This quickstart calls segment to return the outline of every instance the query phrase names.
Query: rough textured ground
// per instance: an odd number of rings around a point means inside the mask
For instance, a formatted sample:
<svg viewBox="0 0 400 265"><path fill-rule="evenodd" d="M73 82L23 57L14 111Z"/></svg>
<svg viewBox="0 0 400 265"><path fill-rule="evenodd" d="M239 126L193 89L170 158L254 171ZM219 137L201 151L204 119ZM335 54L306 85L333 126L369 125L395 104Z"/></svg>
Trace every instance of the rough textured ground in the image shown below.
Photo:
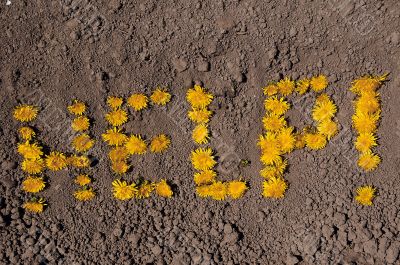
<svg viewBox="0 0 400 265"><path fill-rule="evenodd" d="M0 264L399 264L400 218L399 139L400 135L399 108L400 3L394 0L264 1L249 0L213 1L133 1L121 0L77 1L11 0L11 4L0 1L0 115L1 119L0 232ZM261 198L260 155L255 141L262 128L263 98L260 88L269 81L285 76L297 78L320 73L327 74L331 83L327 90L339 107L338 119L342 131L322 152L296 151L289 156L290 171L285 176L290 186L284 199L276 201ZM75 188L72 180L73 172L49 173L50 185L42 194L49 202L49 206L41 216L25 213L21 206L27 196L19 188L24 175L19 166L20 160L16 152L18 123L12 119L12 108L21 102L38 104L43 110L34 125L41 133L41 139L53 149L68 152L70 147L70 119L65 108L75 97L87 102L94 124L91 131L98 141L91 154L100 161L91 170L98 196L90 203L77 203L71 194ZM139 175L154 179L167 178L176 185L176 196L168 200L158 198L122 203L113 199L110 190L113 178L106 155L108 149L99 136L108 127L103 117L107 110L105 99L108 95L128 96L134 91L150 92L157 85L169 87L174 97L166 108L151 108L139 115L131 113L126 131L151 136L157 133L171 134L173 146L163 155L147 155L133 161L134 171L127 179L134 179ZM192 176L193 172L188 157L194 146L190 138L191 124L185 116L189 107L184 100L185 91L195 83L202 84L217 96L212 105L215 114L210 125L214 139L210 143L220 157L220 174L227 180L243 176L252 187L244 198L236 201L218 202L196 198ZM358 155L351 146L354 135L350 123L353 96L348 90L351 80L366 73L381 74L390 71L390 79L381 89L382 111L377 152L383 161L376 171L366 174L359 172L355 164ZM353 200L355 187L371 183L380 191L373 207L360 207ZM297 102L289 114L292 125L302 126L310 122L309 112L311 105L306 100ZM249 167L239 167L240 158L252 161Z"/></svg>

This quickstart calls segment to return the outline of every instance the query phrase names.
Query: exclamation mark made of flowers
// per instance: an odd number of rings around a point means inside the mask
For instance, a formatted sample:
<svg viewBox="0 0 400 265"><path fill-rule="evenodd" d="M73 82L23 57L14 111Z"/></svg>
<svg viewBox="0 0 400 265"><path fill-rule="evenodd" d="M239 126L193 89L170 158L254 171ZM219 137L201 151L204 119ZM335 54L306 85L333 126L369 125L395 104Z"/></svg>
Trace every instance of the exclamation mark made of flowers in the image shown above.
<svg viewBox="0 0 400 265"><path fill-rule="evenodd" d="M191 153L191 159L192 165L197 172L194 175L194 181L197 186L196 189L196 193L201 197L208 197L217 200L224 200L229 195L231 198L236 199L241 198L247 189L246 182L241 180L226 182L217 181L216 178L217 174L213 169L217 163L215 160L212 149L208 147L206 148L198 148ZM212 112L207 108L212 103L213 95L200 86L197 85L187 91L187 100L190 104L192 108L188 113L188 116L191 121L197 124L192 133L192 138L196 144L200 145L209 143L209 134L208 125Z"/></svg>
<svg viewBox="0 0 400 265"><path fill-rule="evenodd" d="M380 95L377 91L388 76L386 74L382 76L364 76L353 81L350 91L354 93L357 97L354 103L355 112L352 117L353 126L356 131L357 135L354 145L360 154L357 163L360 168L367 172L375 170L381 161L380 157L372 149L377 146L377 138L376 133L381 113L380 100ZM357 188L355 200L362 205L372 205L372 201L375 196L376 189L369 185L368 185Z"/></svg>
<svg viewBox="0 0 400 265"><path fill-rule="evenodd" d="M92 180L89 176L84 170L90 166L90 161L86 153L91 149L94 144L94 142L89 135L90 121L86 115L85 117L86 107L85 103L75 100L72 105L68 106L69 111L74 117L71 126L75 132L80 133L73 140L72 145L76 153L69 157L68 158L68 164L72 166L77 169L77 175L74 180L75 184L79 185L81 188L75 191L73 195L77 200L82 201L89 201L95 197L95 193L92 187L88 186L91 184Z"/></svg>

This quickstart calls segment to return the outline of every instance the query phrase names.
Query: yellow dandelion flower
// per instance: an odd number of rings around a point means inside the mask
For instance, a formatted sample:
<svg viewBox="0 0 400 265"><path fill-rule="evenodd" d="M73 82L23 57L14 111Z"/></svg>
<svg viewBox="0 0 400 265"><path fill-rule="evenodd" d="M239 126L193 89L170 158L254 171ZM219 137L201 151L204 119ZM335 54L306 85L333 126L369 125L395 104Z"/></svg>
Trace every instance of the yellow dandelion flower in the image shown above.
<svg viewBox="0 0 400 265"><path fill-rule="evenodd" d="M373 114L359 113L356 112L352 117L353 126L359 134L360 133L371 133L376 131L377 127L377 123L380 117L380 112L377 112Z"/></svg>
<svg viewBox="0 0 400 265"><path fill-rule="evenodd" d="M282 97L281 98L277 98L276 96L268 98L264 101L264 103L265 109L271 112L276 115L282 115L286 113L289 109L290 108L290 104Z"/></svg>
<svg viewBox="0 0 400 265"><path fill-rule="evenodd" d="M121 107L123 103L123 99L122 97L110 96L107 99L107 104L111 109L115 110Z"/></svg>
<svg viewBox="0 0 400 265"><path fill-rule="evenodd" d="M205 170L210 169L214 167L216 163L212 154L212 150L211 148L207 148L203 149L204 148L199 148L191 152L191 161L194 168L198 170Z"/></svg>
<svg viewBox="0 0 400 265"><path fill-rule="evenodd" d="M92 188L83 188L83 189L75 191L74 194L73 194L76 199L80 201L87 201L91 200L95 197L95 193Z"/></svg>
<svg viewBox="0 0 400 265"><path fill-rule="evenodd" d="M277 150L271 148L271 151L269 152L265 152L261 154L260 160L265 166L271 165L275 163L280 163L282 159L280 156L281 153L280 153L279 149L275 149Z"/></svg>
<svg viewBox="0 0 400 265"><path fill-rule="evenodd" d="M83 186L87 185L91 183L91 180L89 176L85 174L81 174L75 177L74 182L78 185Z"/></svg>
<svg viewBox="0 0 400 265"><path fill-rule="evenodd" d="M379 164L381 160L379 156L375 154L370 151L364 152L366 153L361 154L358 160L358 166L365 170L366 171L371 171L376 169Z"/></svg>
<svg viewBox="0 0 400 265"><path fill-rule="evenodd" d="M319 76L312 77L310 81L310 82L311 90L312 88L315 92L319 92L325 89L328 85L328 81L326 76L322 75L317 75Z"/></svg>
<svg viewBox="0 0 400 265"><path fill-rule="evenodd" d="M205 89L200 86L196 85L195 84L194 88L189 89L186 96L188 102L190 103L193 108L198 109L203 109L209 105L212 102L213 96L211 93L207 93Z"/></svg>
<svg viewBox="0 0 400 265"><path fill-rule="evenodd" d="M30 127L26 126L22 127L21 127L18 131L20 135L23 140L28 141L34 138L36 134L34 130Z"/></svg>
<svg viewBox="0 0 400 265"><path fill-rule="evenodd" d="M260 175L266 179L269 179L275 177L281 177L286 169L288 164L287 165L287 160L282 160L272 164L274 165L267 166L260 171Z"/></svg>
<svg viewBox="0 0 400 265"><path fill-rule="evenodd" d="M276 84L271 84L267 85L267 86L263 88L263 91L264 95L268 96L272 96L278 93L279 88L278 87Z"/></svg>
<svg viewBox="0 0 400 265"><path fill-rule="evenodd" d="M42 198L38 198L40 199L34 199L28 202L26 202L23 206L23 208L30 212L36 213L40 213L43 212L45 206L47 205L44 199Z"/></svg>
<svg viewBox="0 0 400 265"><path fill-rule="evenodd" d="M72 122L72 124L71 126L74 131L84 131L89 129L90 123L88 118L84 116L78 116L80 117L76 117Z"/></svg>
<svg viewBox="0 0 400 265"><path fill-rule="evenodd" d="M155 188L155 186L154 184L147 181L143 181L143 183L141 183L137 189L136 193L135 191L135 196L140 199L149 198L152 192Z"/></svg>
<svg viewBox="0 0 400 265"><path fill-rule="evenodd" d="M127 200L132 198L135 196L135 192L137 191L135 183L129 184L126 183L128 182L117 179L112 182L113 189L112 189L114 197L117 199L122 200Z"/></svg>
<svg viewBox="0 0 400 265"><path fill-rule="evenodd" d="M297 92L301 95L305 94L308 90L310 86L310 80L306 78L302 79L297 82L296 83L296 92Z"/></svg>
<svg viewBox="0 0 400 265"><path fill-rule="evenodd" d="M355 200L360 204L364 206L370 206L372 205L372 201L375 197L376 190L374 187L370 186L363 186L358 188L357 189L356 191L357 195L355 196Z"/></svg>
<svg viewBox="0 0 400 265"><path fill-rule="evenodd" d="M115 173L120 174L125 174L129 168L129 165L125 162L127 161L122 160L118 160L116 161L112 161L112 169Z"/></svg>
<svg viewBox="0 0 400 265"><path fill-rule="evenodd" d="M263 182L263 196L269 198L273 198L277 199L279 198L283 198L286 190L287 189L287 185L285 181L281 178L271 178Z"/></svg>
<svg viewBox="0 0 400 265"><path fill-rule="evenodd" d="M338 124L335 122L331 120L324 120L317 125L317 129L319 133L327 137L328 141L329 140L338 133Z"/></svg>
<svg viewBox="0 0 400 265"><path fill-rule="evenodd" d="M306 144L305 139L305 135L300 133L296 133L295 136L296 141L295 143L295 147L296 149L300 149L304 148Z"/></svg>
<svg viewBox="0 0 400 265"><path fill-rule="evenodd" d="M92 140L88 134L82 134L77 136L73 139L72 144L75 150L79 152L85 152L92 148L94 144L94 140Z"/></svg>
<svg viewBox="0 0 400 265"><path fill-rule="evenodd" d="M166 180L164 179L157 183L155 188L156 194L162 197L168 198L172 197L173 193L173 192L171 188L168 184Z"/></svg>
<svg viewBox="0 0 400 265"><path fill-rule="evenodd" d="M362 153L369 152L372 147L377 146L376 140L376 136L372 133L362 133L358 135L356 140L355 143L355 148Z"/></svg>
<svg viewBox="0 0 400 265"><path fill-rule="evenodd" d="M248 188L245 181L232 181L228 182L228 192L229 196L235 199L241 198L244 194L245 192Z"/></svg>
<svg viewBox="0 0 400 265"><path fill-rule="evenodd" d="M211 195L211 191L210 186L212 185L203 185L205 186L200 186L196 187L196 192L198 196L203 198L206 197L207 197Z"/></svg>
<svg viewBox="0 0 400 265"><path fill-rule="evenodd" d="M192 139L198 144L203 144L208 143L209 135L209 133L208 128L206 124L198 124L194 129L192 133Z"/></svg>
<svg viewBox="0 0 400 265"><path fill-rule="evenodd" d="M109 123L110 124L115 127L118 126L120 126L126 123L128 119L126 111L121 109L116 109L106 114L105 118Z"/></svg>
<svg viewBox="0 0 400 265"><path fill-rule="evenodd" d="M24 171L30 174L38 174L42 172L45 166L44 160L40 158L38 159L33 160L31 159L24 159L21 166L23 171Z"/></svg>
<svg viewBox="0 0 400 265"><path fill-rule="evenodd" d="M160 105L165 105L169 102L171 98L171 94L166 91L168 90L165 89L157 88L152 94L150 97L151 101L155 104Z"/></svg>
<svg viewBox="0 0 400 265"><path fill-rule="evenodd" d="M125 146L120 146L113 148L109 153L109 157L112 162L120 161L124 161L128 158L129 154Z"/></svg>
<svg viewBox="0 0 400 265"><path fill-rule="evenodd" d="M126 149L128 152L128 154L143 154L146 152L147 146L145 142L140 135L131 135L125 144Z"/></svg>
<svg viewBox="0 0 400 265"><path fill-rule="evenodd" d="M208 123L210 118L213 112L207 109L203 108L204 109L192 109L192 110L188 112L188 116L191 121L198 123Z"/></svg>
<svg viewBox="0 0 400 265"><path fill-rule="evenodd" d="M265 130L270 131L274 131L272 132L278 131L287 125L286 120L281 116L273 114L269 114L271 115L266 115L262 120L264 127Z"/></svg>
<svg viewBox="0 0 400 265"><path fill-rule="evenodd" d="M78 168L85 168L89 167L90 163L90 159L86 156L82 155L73 155L67 158L67 163L72 166Z"/></svg>
<svg viewBox="0 0 400 265"><path fill-rule="evenodd" d="M294 91L295 87L295 82L290 79L291 78L286 77L286 78L281 80L276 84L280 93L284 96L288 96L289 95Z"/></svg>
<svg viewBox="0 0 400 265"><path fill-rule="evenodd" d="M217 200L224 200L228 194L228 188L227 184L219 181L218 182L214 182L214 183L210 185L210 195L212 199Z"/></svg>
<svg viewBox="0 0 400 265"><path fill-rule="evenodd" d="M152 139L150 145L150 150L155 153L157 153L165 151L169 146L171 142L171 140L164 134L160 134Z"/></svg>
<svg viewBox="0 0 400 265"><path fill-rule="evenodd" d="M198 172L194 174L194 180L195 184L200 186L201 185L208 184L214 182L217 174L216 173L215 171L211 170L203 170L205 171Z"/></svg>
<svg viewBox="0 0 400 265"><path fill-rule="evenodd" d="M380 110L380 105L379 100L376 93L371 93L369 94L364 94L358 98L355 102L355 106L356 112L361 113L372 114Z"/></svg>
<svg viewBox="0 0 400 265"><path fill-rule="evenodd" d="M120 131L122 130L116 127L114 127L111 129L106 130L106 133L102 134L102 137L105 142L107 142L108 145L115 146L119 146L124 145L128 138L125 134Z"/></svg>
<svg viewBox="0 0 400 265"><path fill-rule="evenodd" d="M38 111L39 111L37 107L29 105L20 105L14 108L13 117L17 120L23 122L29 122L33 120L37 117Z"/></svg>
<svg viewBox="0 0 400 265"><path fill-rule="evenodd" d="M66 156L63 154L64 153L52 151L45 159L45 161L47 168L53 171L58 171L64 169L67 165L67 161L68 163Z"/></svg>
<svg viewBox="0 0 400 265"><path fill-rule="evenodd" d="M304 137L307 147L314 150L318 150L324 148L326 145L327 141L325 136L321 134L317 133L306 133Z"/></svg>
<svg viewBox="0 0 400 265"><path fill-rule="evenodd" d="M355 93L359 95L366 93L375 92L387 78L388 74L384 74L386 75L378 76L364 76L353 81L350 90L354 93Z"/></svg>
<svg viewBox="0 0 400 265"><path fill-rule="evenodd" d="M22 155L25 159L39 159L43 154L42 147L38 145L35 143L29 143L29 141L24 142L26 143L22 143L18 144L18 148L17 149L18 153Z"/></svg>
<svg viewBox="0 0 400 265"><path fill-rule="evenodd" d="M86 107L85 103L81 102L77 100L74 100L72 105L71 105L67 107L69 112L72 114L77 115L81 115L86 111Z"/></svg>
<svg viewBox="0 0 400 265"><path fill-rule="evenodd" d="M312 111L312 116L315 121L323 121L329 119L333 117L337 111L337 108L335 104L330 100L322 102L318 103L320 104L315 104Z"/></svg>
<svg viewBox="0 0 400 265"><path fill-rule="evenodd" d="M295 147L296 139L294 134L293 133L293 127L285 127L287 128L282 128L277 134L277 138L279 145L280 151L283 153L290 153Z"/></svg>
<svg viewBox="0 0 400 265"><path fill-rule="evenodd" d="M43 177L39 177L29 176L22 182L22 190L26 192L32 193L36 193L42 191L45 187L45 182L43 179Z"/></svg>
<svg viewBox="0 0 400 265"><path fill-rule="evenodd" d="M148 99L146 95L139 93L135 94L132 94L127 100L128 105L134 109L135 111L139 111L146 108L147 106Z"/></svg>
<svg viewBox="0 0 400 265"><path fill-rule="evenodd" d="M324 104L325 103L331 101L330 97L325 93L322 93L316 97L315 104L316 105Z"/></svg>
<svg viewBox="0 0 400 265"><path fill-rule="evenodd" d="M272 152L275 150L278 150L279 152L279 142L276 136L276 133L268 132L264 134L266 135L259 135L259 140L257 143L263 153Z"/></svg>

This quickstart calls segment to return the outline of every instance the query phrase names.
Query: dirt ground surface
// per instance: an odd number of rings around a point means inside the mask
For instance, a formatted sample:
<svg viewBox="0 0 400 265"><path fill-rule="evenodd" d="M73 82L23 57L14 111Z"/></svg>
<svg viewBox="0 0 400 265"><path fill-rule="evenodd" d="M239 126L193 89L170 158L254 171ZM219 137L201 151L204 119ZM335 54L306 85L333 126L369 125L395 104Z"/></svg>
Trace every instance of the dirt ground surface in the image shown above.
<svg viewBox="0 0 400 265"><path fill-rule="evenodd" d="M0 2L0 139L1 143L0 208L0 264L323 264L400 264L400 180L399 176L400 164L399 78L400 74L400 2L393 0L322 0L279 1L273 0L188 1L66 0L49 1L5 0ZM288 155L289 169L285 176L289 186L284 199L263 199L260 154L256 142L261 131L264 111L262 89L269 81L288 76L294 79L320 74L327 75L330 83L327 92L337 104L340 133L330 141L327 147L320 151L298 150ZM40 133L41 141L54 150L71 153L71 118L66 109L74 98L87 103L93 124L90 131L97 143L90 152L93 162L90 173L97 196L90 202L77 202L72 195L76 188L73 171L45 172L50 184L41 194L49 204L42 214L29 214L21 207L29 196L20 189L25 176L20 167L21 160L16 151L20 123L12 118L13 107L21 103L36 104L42 111L32 124ZM173 97L166 107L151 107L140 113L129 112L129 121L124 127L128 133L139 133L149 138L160 133L170 134L172 145L164 154L148 154L132 159L133 171L125 177L131 181L142 176L154 181L165 178L173 184L175 193L171 200L155 196L142 200L117 201L112 197L111 183L114 178L107 156L109 149L100 137L108 126L103 116L109 111L105 101L108 95L127 97L134 92L150 93L157 86L168 87ZM196 196L189 154L196 147L191 138L192 124L186 116L189 106L185 99L186 90L195 84L205 86L215 97L210 108L215 112L210 123L212 138L210 144L219 157L218 178L222 180L245 179L251 187L242 199L217 201ZM383 159L377 170L367 173L360 171L356 165L358 154L353 145L355 133L351 126L354 95L348 90L352 80L363 75L391 73L381 89L382 115L378 131L379 145L375 150ZM291 124L300 128L310 123L312 100L296 98L288 115ZM379 191L372 207L359 206L354 200L355 189L362 185L373 185ZM240 160L249 160L249 166L242 166Z"/></svg>

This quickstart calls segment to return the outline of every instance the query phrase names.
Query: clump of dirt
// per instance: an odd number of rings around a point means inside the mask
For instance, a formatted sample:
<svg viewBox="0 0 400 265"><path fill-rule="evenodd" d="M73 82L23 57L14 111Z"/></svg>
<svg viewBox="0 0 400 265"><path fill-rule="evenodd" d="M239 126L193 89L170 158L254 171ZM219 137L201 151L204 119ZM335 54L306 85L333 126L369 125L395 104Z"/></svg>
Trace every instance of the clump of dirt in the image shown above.
<svg viewBox="0 0 400 265"><path fill-rule="evenodd" d="M0 262L6 264L82 264L399 264L400 199L397 193L400 186L398 140L400 136L399 107L399 17L400 3L392 0L337 3L333 1L238 1L129 1L123 0L101 1L11 1L10 5L0 4L0 106L1 125L0 224L1 229ZM257 139L262 130L263 102L262 87L272 80L276 81L287 75L295 79L326 74L330 83L326 90L338 107L337 118L341 128L325 149L318 151L297 150L288 156L290 168L285 176L290 187L282 200L263 199ZM66 108L74 98L88 103L88 115L94 122L90 130L97 142L89 154L93 157L91 172L97 196L91 202L78 203L72 195L76 187L73 174L66 170L48 175L50 185L43 193L49 205L41 215L25 212L22 205L28 197L20 188L24 175L20 168L20 159L16 151L19 123L12 119L12 108L21 103L35 104L41 108L39 118L31 124L40 132L40 138L49 148L70 153L71 119ZM166 107L148 109L138 114L130 113L126 131L151 136L166 133L171 137L171 147L162 155L147 155L134 161L134 171L127 177L145 176L153 181L165 178L173 182L175 194L170 200L154 196L149 199L120 202L112 198L111 183L114 178L107 159L108 148L100 138L108 126L103 116L108 110L105 100L110 95L127 97L134 92L150 93L157 86L168 87L173 97ZM196 147L191 139L192 125L186 115L189 107L184 98L188 88L195 84L204 85L215 97L210 109L215 112L209 124L212 136L211 145L220 158L218 171L224 181L243 177L251 186L244 198L233 201L215 201L196 197L189 154ZM348 89L353 79L368 73L381 75L389 72L389 79L380 90L382 110L382 118L378 129L379 145L375 150L383 159L377 170L367 173L359 171L356 164L358 154L353 145L355 133L351 126L354 96ZM368 184L375 186L379 192L372 207L362 207L354 202L355 188ZM309 107L300 102L287 117L297 126L303 126L310 120ZM246 167L240 164L245 160L250 162Z"/></svg>

